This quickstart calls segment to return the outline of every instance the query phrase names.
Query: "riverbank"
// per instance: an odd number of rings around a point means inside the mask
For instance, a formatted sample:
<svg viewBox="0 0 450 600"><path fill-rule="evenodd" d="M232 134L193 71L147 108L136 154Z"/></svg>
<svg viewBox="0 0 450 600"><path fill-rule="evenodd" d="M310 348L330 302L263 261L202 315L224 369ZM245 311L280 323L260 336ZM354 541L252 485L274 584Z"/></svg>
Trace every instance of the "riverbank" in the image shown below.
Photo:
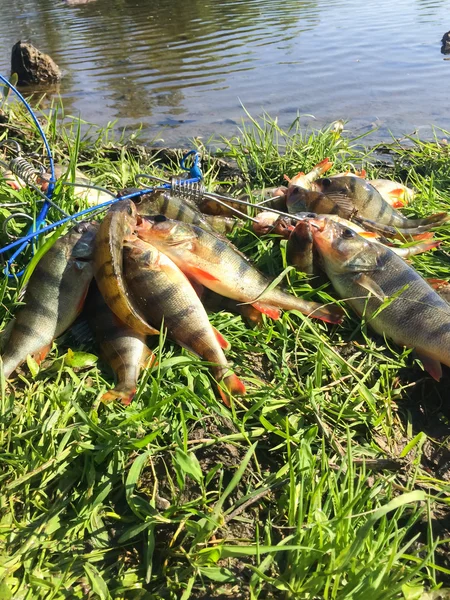
<svg viewBox="0 0 450 600"><path fill-rule="evenodd" d="M349 310L343 326L334 327L288 312L278 321L265 320L262 328L252 328L238 316L225 311L211 313L211 322L231 342L229 357L237 374L247 384L248 394L227 408L216 398L204 362L162 337L151 342L159 364L142 375L137 394L130 406L98 404L100 393L112 386L112 377L91 339L65 334L39 370L25 366L11 387L3 382L0 403L0 598L200 599L223 598L432 599L439 586L450 587L449 438L449 372L436 384L410 353L376 336ZM236 138L209 143L202 162L207 188L235 193L283 184L283 176L309 170L326 156L335 163L333 172L364 167L370 178L386 176L414 187L419 194L407 214L423 215L450 209L450 153L441 137L434 143L406 140L405 145L389 144L389 153L363 147L367 139L351 140L335 127L304 133L298 123L285 132L271 118L253 122ZM179 172L177 161L183 149L175 153L114 139L110 130L93 130L83 139L76 121L61 122L56 112L41 120L56 160L81 170L93 182L112 191L135 186L139 172L164 177ZM233 241L261 270L274 278L286 268L285 245L276 235L257 239L248 227L233 234ZM2 116L0 131L18 139L24 149L45 158L41 141L25 113L15 105ZM424 276L449 279L448 228L442 226L435 235L443 242L440 250L414 257L414 265ZM283 281L292 292L317 301L331 301L334 292L328 283L320 286L291 269ZM3 282L2 327L9 321L20 294L15 281ZM14 192L0 182L0 202L25 197L31 215L37 206L33 192ZM57 186L54 199L67 212L74 212L73 191Z"/></svg>

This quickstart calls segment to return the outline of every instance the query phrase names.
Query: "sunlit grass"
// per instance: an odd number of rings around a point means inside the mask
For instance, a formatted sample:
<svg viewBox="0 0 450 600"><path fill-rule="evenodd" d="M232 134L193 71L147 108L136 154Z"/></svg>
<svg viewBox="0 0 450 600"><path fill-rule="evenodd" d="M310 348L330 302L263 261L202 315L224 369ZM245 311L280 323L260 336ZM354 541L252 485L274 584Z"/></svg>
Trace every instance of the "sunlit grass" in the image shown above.
<svg viewBox="0 0 450 600"><path fill-rule="evenodd" d="M100 359L96 364L77 369L64 360L68 349L97 353L91 340L64 335L38 373L31 374L25 366L12 386L2 384L0 403L0 598L29 599L89 598L113 599L265 598L414 600L450 581L447 551L449 488L445 472L432 472L423 458L425 450L444 443L448 430L448 383L436 384L424 374L412 353L372 335L350 311L342 327L332 327L292 312L275 322L265 318L263 328L250 328L240 317L227 312L213 313L210 320L233 344L228 357L247 386L249 395L235 400L229 410L216 397L206 364L163 337L151 341L159 363L142 375L137 395L130 407L98 404L101 392L112 385L112 375ZM334 173L353 165L366 168L371 176L392 176L415 186L419 193L408 213L420 215L449 208L446 174L447 147L413 140L408 149L394 146L392 167L382 166L376 153L362 149L363 140L352 140L331 128L305 133L298 121L286 132L267 116L260 120L251 119L236 138L218 141L221 157L234 160L245 175L247 190L283 184L283 175L308 170L326 156L335 162ZM97 184L113 190L135 185L139 172L161 175L178 170L112 138L111 129L90 131L90 138L82 136L75 120L62 127L54 111L45 126L56 159L81 169ZM233 235L234 242L266 273L275 277L286 267L284 243L273 237L258 240L248 228ZM445 227L438 232L443 241L442 251L416 256L413 263L426 276L448 278L447 237ZM284 281L291 291L316 300L333 301L333 289L290 271ZM17 300L17 285L13 281L4 286L1 314L4 324L10 318ZM42 152L36 134L16 107L13 121L24 125L26 147ZM66 211L74 211L73 189L57 185L55 199ZM213 156L204 157L206 184L212 188L221 175ZM20 192L33 212L37 203L31 192ZM12 196L8 187L0 185L0 201ZM426 423L439 420L441 429L434 434Z"/></svg>

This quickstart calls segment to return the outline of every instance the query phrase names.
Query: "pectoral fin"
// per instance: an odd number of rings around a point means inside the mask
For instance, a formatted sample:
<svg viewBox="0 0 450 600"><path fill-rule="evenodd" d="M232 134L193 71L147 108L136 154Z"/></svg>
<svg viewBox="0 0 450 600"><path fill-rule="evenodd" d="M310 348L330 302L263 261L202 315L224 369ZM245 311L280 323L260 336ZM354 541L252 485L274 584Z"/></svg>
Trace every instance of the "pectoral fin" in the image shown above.
<svg viewBox="0 0 450 600"><path fill-rule="evenodd" d="M232 347L229 341L225 339L225 338L217 329L213 327L213 330L216 338L219 343L220 347L224 350L228 350Z"/></svg>
<svg viewBox="0 0 450 600"><path fill-rule="evenodd" d="M368 275L364 273L361 273L354 278L354 281L373 295L381 301L384 301L387 297L380 286Z"/></svg>
<svg viewBox="0 0 450 600"><path fill-rule="evenodd" d="M442 374L442 367L440 362L436 359L430 357L424 353L420 350L416 349L416 353L423 364L425 370L437 381L441 380Z"/></svg>
<svg viewBox="0 0 450 600"><path fill-rule="evenodd" d="M342 193L326 193L326 197L336 204L341 211L347 215L349 215L355 211L355 206L351 198L346 195Z"/></svg>

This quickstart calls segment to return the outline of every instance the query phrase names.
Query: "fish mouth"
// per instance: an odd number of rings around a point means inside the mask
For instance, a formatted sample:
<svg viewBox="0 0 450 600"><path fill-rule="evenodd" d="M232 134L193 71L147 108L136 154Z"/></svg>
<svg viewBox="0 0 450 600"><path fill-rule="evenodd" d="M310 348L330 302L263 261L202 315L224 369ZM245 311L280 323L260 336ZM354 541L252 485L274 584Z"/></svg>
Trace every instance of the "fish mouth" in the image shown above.
<svg viewBox="0 0 450 600"><path fill-rule="evenodd" d="M324 231L326 224L326 219L314 218L308 218L307 221L313 228L321 232Z"/></svg>

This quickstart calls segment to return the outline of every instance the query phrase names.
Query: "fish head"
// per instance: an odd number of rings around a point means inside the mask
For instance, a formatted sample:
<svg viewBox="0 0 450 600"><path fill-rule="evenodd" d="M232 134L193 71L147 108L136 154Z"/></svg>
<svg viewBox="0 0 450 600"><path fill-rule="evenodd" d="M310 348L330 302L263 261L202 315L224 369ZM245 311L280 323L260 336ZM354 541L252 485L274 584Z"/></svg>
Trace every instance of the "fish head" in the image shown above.
<svg viewBox="0 0 450 600"><path fill-rule="evenodd" d="M85 221L76 224L67 234L58 240L65 248L67 258L75 261L80 267L88 262L92 261L94 255L96 235L99 228L99 223L94 221Z"/></svg>
<svg viewBox="0 0 450 600"><path fill-rule="evenodd" d="M291 244L296 247L303 250L305 246L313 243L313 226L311 222L307 219L298 221L294 229L291 234L289 239Z"/></svg>
<svg viewBox="0 0 450 600"><path fill-rule="evenodd" d="M313 191L320 192L324 194L334 193L339 192L348 193L350 188L349 177L345 176L340 176L336 177L327 177L318 179L311 184L311 188Z"/></svg>
<svg viewBox="0 0 450 600"><path fill-rule="evenodd" d="M150 215L148 216L159 214L162 206L168 193L161 190L157 190L152 193L144 194L139 197L134 201L138 211L139 215Z"/></svg>
<svg viewBox="0 0 450 600"><path fill-rule="evenodd" d="M125 199L115 203L110 207L106 216L112 219L118 218L122 223L124 227L124 231L128 234L131 234L136 226L140 221L136 205L131 199Z"/></svg>
<svg viewBox="0 0 450 600"><path fill-rule="evenodd" d="M314 245L326 267L336 273L364 272L381 269L380 257L383 250L381 246L362 237L351 228L345 225L328 218L310 220L312 227Z"/></svg>
<svg viewBox="0 0 450 600"><path fill-rule="evenodd" d="M157 248L145 241L139 238L125 240L123 247L124 248L124 252L127 256L131 256L135 260L141 261L144 263L150 264L154 263L157 259L160 253Z"/></svg>
<svg viewBox="0 0 450 600"><path fill-rule="evenodd" d="M143 240L168 246L177 246L192 242L196 237L195 229L191 224L166 218L164 215L158 215L154 217L144 217L141 224L136 229L138 234Z"/></svg>
<svg viewBox="0 0 450 600"><path fill-rule="evenodd" d="M311 191L299 186L293 185L294 186L289 186L286 198L286 203L287 209L290 214L296 214L304 211L308 209L310 205L319 195L315 192Z"/></svg>

